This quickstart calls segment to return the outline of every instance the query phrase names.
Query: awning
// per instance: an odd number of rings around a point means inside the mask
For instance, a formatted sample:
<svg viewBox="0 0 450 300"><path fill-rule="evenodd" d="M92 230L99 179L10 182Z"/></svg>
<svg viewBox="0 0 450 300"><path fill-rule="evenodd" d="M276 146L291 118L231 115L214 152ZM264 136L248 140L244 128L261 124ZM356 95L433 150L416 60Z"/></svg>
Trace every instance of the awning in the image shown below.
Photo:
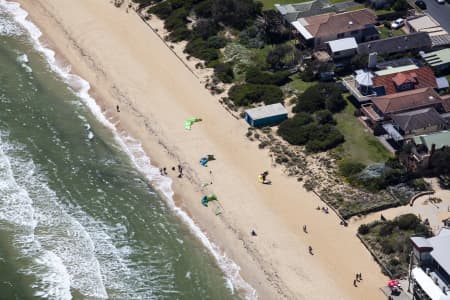
<svg viewBox="0 0 450 300"><path fill-rule="evenodd" d="M295 21L290 24L307 40L310 39L313 37L307 29L298 21Z"/></svg>
<svg viewBox="0 0 450 300"><path fill-rule="evenodd" d="M421 268L417 267L412 270L412 276L418 284L431 300L450 300L450 296L444 294L440 287L436 285L433 281Z"/></svg>

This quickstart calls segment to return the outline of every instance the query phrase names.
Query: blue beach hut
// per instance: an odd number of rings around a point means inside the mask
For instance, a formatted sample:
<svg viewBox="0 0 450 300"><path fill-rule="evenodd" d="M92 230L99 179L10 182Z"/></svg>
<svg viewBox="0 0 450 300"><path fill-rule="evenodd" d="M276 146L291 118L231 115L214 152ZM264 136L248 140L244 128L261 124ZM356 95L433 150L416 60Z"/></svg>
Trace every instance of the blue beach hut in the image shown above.
<svg viewBox="0 0 450 300"><path fill-rule="evenodd" d="M288 118L288 113L284 106L279 103L275 103L277 104L273 104L259 107L246 110L245 113L245 119L247 123L253 127L261 127L275 125L279 123Z"/></svg>

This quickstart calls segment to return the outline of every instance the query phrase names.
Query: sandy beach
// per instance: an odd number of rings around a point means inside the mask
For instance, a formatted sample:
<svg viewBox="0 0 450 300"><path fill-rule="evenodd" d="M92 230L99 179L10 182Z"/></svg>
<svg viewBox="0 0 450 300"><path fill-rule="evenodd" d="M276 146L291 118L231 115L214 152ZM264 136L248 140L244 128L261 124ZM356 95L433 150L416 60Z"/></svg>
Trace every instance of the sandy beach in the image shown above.
<svg viewBox="0 0 450 300"><path fill-rule="evenodd" d="M256 289L259 299L385 299L379 288L388 280L356 236L356 226L342 227L336 215L317 211L315 207L325 205L314 194L306 191L296 179L287 177L280 167L273 167L267 151L261 150L246 138L247 126L243 119L238 120L229 114L204 86L161 40L134 12L116 8L107 0L33 0L19 0L23 8L30 13L30 18L44 33L43 39L50 48L55 50L62 64L71 64L73 72L90 81L92 94L108 117L118 128L140 141L154 164L160 167L167 167L169 175L174 181L173 186L177 203L198 225L221 250L241 267L241 276ZM202 196L213 192L218 196L220 205L212 203L207 209L199 203ZM272 185L258 185L257 175L264 170L269 170ZM206 168L197 163L204 154L214 154L217 159ZM194 124L191 131L186 131L183 126L184 120L192 117L203 118L202 122ZM185 176L179 180L171 167L179 164L183 166ZM356 272L362 272L363 281L355 288L353 282ZM207 182L213 183L202 191L200 185ZM309 233L305 234L301 228L306 223ZM308 253L309 244L313 247L314 256ZM251 230L256 230L257 237L250 236ZM120 112L116 112L116 105L120 105ZM222 213L216 216L218 208Z"/></svg>

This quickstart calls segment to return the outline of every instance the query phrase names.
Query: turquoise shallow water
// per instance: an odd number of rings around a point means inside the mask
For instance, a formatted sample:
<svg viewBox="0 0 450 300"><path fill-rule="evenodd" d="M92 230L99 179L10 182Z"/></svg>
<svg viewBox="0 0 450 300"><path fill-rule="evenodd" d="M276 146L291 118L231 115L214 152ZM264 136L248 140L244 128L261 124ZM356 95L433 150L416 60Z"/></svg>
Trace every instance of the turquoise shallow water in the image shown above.
<svg viewBox="0 0 450 300"><path fill-rule="evenodd" d="M118 142L112 131L99 122L76 93L52 70L27 33L2 6L6 1L0 1L0 299L237 299L228 287L224 275L210 254L176 216L165 200L158 195L145 177L135 166Z"/></svg>

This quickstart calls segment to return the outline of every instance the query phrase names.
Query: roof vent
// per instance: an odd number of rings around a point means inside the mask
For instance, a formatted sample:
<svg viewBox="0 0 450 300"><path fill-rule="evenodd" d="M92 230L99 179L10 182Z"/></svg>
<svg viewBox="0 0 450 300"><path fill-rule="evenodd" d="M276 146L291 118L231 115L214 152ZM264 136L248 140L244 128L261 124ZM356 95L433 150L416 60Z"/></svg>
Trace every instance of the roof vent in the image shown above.
<svg viewBox="0 0 450 300"><path fill-rule="evenodd" d="M431 101L434 100L434 96L430 96L427 98Z"/></svg>
<svg viewBox="0 0 450 300"><path fill-rule="evenodd" d="M349 21L348 24L349 25L353 25L353 21Z"/></svg>

